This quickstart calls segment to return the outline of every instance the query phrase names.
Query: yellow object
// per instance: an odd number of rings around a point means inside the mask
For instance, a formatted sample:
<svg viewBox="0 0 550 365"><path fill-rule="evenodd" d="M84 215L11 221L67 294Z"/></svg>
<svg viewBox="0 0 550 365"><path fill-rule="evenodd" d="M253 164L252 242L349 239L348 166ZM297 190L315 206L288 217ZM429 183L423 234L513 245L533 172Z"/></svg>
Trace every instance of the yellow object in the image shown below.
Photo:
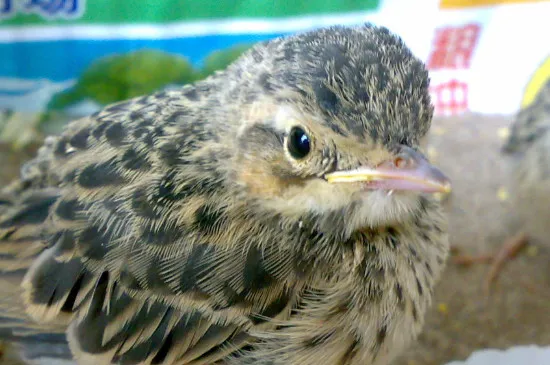
<svg viewBox="0 0 550 365"><path fill-rule="evenodd" d="M428 158L433 161L434 160L436 159L438 154L437 153L436 149L432 146L429 146L427 150Z"/></svg>
<svg viewBox="0 0 550 365"><path fill-rule="evenodd" d="M448 305L445 303L439 303L437 307L439 312L445 315L448 314L449 308L448 310Z"/></svg>
<svg viewBox="0 0 550 365"><path fill-rule="evenodd" d="M505 4L530 3L535 2L548 1L546 0L440 0L440 8L443 9L469 8L476 7L491 6Z"/></svg>
<svg viewBox="0 0 550 365"><path fill-rule="evenodd" d="M503 127L498 129L497 133L500 139L505 140L509 137L510 133L510 131L508 127Z"/></svg>
<svg viewBox="0 0 550 365"><path fill-rule="evenodd" d="M526 252L528 256L533 257L537 256L538 252L538 247L533 245L529 245Z"/></svg>
<svg viewBox="0 0 550 365"><path fill-rule="evenodd" d="M498 189L497 196L500 201L504 201L508 200L509 196L509 194L506 188L502 187Z"/></svg>
<svg viewBox="0 0 550 365"><path fill-rule="evenodd" d="M521 108L524 108L532 103L535 99L542 86L549 82L550 82L550 55L545 60L537 69L533 74L526 87L524 91L523 98L521 104Z"/></svg>
<svg viewBox="0 0 550 365"><path fill-rule="evenodd" d="M433 126L432 131L434 134L439 136L445 134L445 129L441 127L437 126L438 127L434 127Z"/></svg>

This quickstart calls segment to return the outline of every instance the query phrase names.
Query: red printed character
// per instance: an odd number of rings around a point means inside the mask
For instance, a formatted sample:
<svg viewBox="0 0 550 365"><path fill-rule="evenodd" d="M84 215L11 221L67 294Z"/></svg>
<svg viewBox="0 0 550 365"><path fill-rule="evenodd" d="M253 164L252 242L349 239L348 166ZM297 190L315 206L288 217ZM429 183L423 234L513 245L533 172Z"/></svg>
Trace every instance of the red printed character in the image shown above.
<svg viewBox="0 0 550 365"><path fill-rule="evenodd" d="M471 23L463 26L453 27L445 27L436 29L435 36L432 46L432 51L428 59L427 64L428 69L432 70L445 69L465 69L469 68L472 55L478 40L481 28L479 24L475 23Z"/></svg>
<svg viewBox="0 0 550 365"><path fill-rule="evenodd" d="M468 109L468 84L454 79L447 82L436 85L430 88L430 92L432 97L432 102L435 109L435 114L440 115L453 115L464 112Z"/></svg>

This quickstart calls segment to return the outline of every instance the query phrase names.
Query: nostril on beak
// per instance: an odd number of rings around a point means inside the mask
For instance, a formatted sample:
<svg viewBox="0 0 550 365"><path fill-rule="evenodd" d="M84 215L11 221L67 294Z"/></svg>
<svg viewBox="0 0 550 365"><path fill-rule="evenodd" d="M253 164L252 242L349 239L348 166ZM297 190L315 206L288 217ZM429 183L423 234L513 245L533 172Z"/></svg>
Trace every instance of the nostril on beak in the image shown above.
<svg viewBox="0 0 550 365"><path fill-rule="evenodd" d="M408 160L402 157L397 157L394 159L394 163L395 167L400 168L404 168L408 166Z"/></svg>

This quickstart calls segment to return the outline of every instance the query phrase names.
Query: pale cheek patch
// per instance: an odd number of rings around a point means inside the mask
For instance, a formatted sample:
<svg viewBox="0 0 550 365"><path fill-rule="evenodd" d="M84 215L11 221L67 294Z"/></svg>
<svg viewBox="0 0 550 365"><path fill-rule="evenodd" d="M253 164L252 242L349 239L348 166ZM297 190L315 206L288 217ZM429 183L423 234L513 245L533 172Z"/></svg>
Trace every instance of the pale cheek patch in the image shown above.
<svg viewBox="0 0 550 365"><path fill-rule="evenodd" d="M355 205L355 210L349 215L351 219L347 222L351 232L366 226L371 227L382 226L405 220L418 206L418 199L412 194L394 194L389 197L385 191L373 191L363 195L360 204Z"/></svg>
<svg viewBox="0 0 550 365"><path fill-rule="evenodd" d="M269 100L262 99L251 104L248 111L243 113L246 117L242 121L237 133L238 137L242 136L251 127L256 124L263 124L273 119L272 127L279 131L286 131L283 115L279 116L282 108ZM290 109L289 107L284 109Z"/></svg>
<svg viewBox="0 0 550 365"><path fill-rule="evenodd" d="M326 186L327 182L321 181L317 184L312 184L306 188L308 199L308 208L313 212L321 214L336 210L342 209L352 204L353 200L351 198L352 194L344 189L334 188L331 186Z"/></svg>
<svg viewBox="0 0 550 365"><path fill-rule="evenodd" d="M277 199L267 202L274 209L284 212L288 216L294 216L299 217L306 213L323 214L333 211L342 209L352 204L351 192L341 188L329 185L324 181L319 179L306 182L306 184L298 187L290 187Z"/></svg>
<svg viewBox="0 0 550 365"><path fill-rule="evenodd" d="M282 106L278 107L273 120L273 126L276 130L285 131L289 129L292 123L296 121L298 117L296 112L292 108L288 106Z"/></svg>
<svg viewBox="0 0 550 365"><path fill-rule="evenodd" d="M341 210L346 217L347 234L350 234L359 229L367 227L376 227L383 226L404 220L418 208L419 200L415 194L395 193L390 196L384 191L376 191L364 192L354 191L351 186L341 185L329 185L322 180L314 180L298 188L290 188L280 196L267 203L270 207L281 212L290 217L299 217L304 214L311 213L322 215Z"/></svg>

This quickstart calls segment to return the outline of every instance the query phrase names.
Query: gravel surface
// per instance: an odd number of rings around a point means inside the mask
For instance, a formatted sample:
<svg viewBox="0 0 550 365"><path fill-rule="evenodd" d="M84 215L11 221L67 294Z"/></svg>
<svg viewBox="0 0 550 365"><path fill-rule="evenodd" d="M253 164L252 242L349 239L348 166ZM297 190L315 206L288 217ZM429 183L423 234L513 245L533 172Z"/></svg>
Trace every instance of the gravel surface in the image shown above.
<svg viewBox="0 0 550 365"><path fill-rule="evenodd" d="M436 290L435 303L427 314L424 332L396 364L403 365L439 365L454 360L464 360L475 350L486 348L506 349L514 345L526 344L550 345L550 245L538 245L531 242L515 259L506 265L494 285L490 296L486 296L482 285L488 270L488 264L478 264L466 267L453 264L451 259ZM507 160L500 155L501 137L512 120L511 117L468 115L461 117L438 119L434 121L429 140L429 153L436 164L442 168L453 181L453 193L445 202L449 217L451 243L464 254L481 254L494 252L509 238L522 229L507 196Z"/></svg>

